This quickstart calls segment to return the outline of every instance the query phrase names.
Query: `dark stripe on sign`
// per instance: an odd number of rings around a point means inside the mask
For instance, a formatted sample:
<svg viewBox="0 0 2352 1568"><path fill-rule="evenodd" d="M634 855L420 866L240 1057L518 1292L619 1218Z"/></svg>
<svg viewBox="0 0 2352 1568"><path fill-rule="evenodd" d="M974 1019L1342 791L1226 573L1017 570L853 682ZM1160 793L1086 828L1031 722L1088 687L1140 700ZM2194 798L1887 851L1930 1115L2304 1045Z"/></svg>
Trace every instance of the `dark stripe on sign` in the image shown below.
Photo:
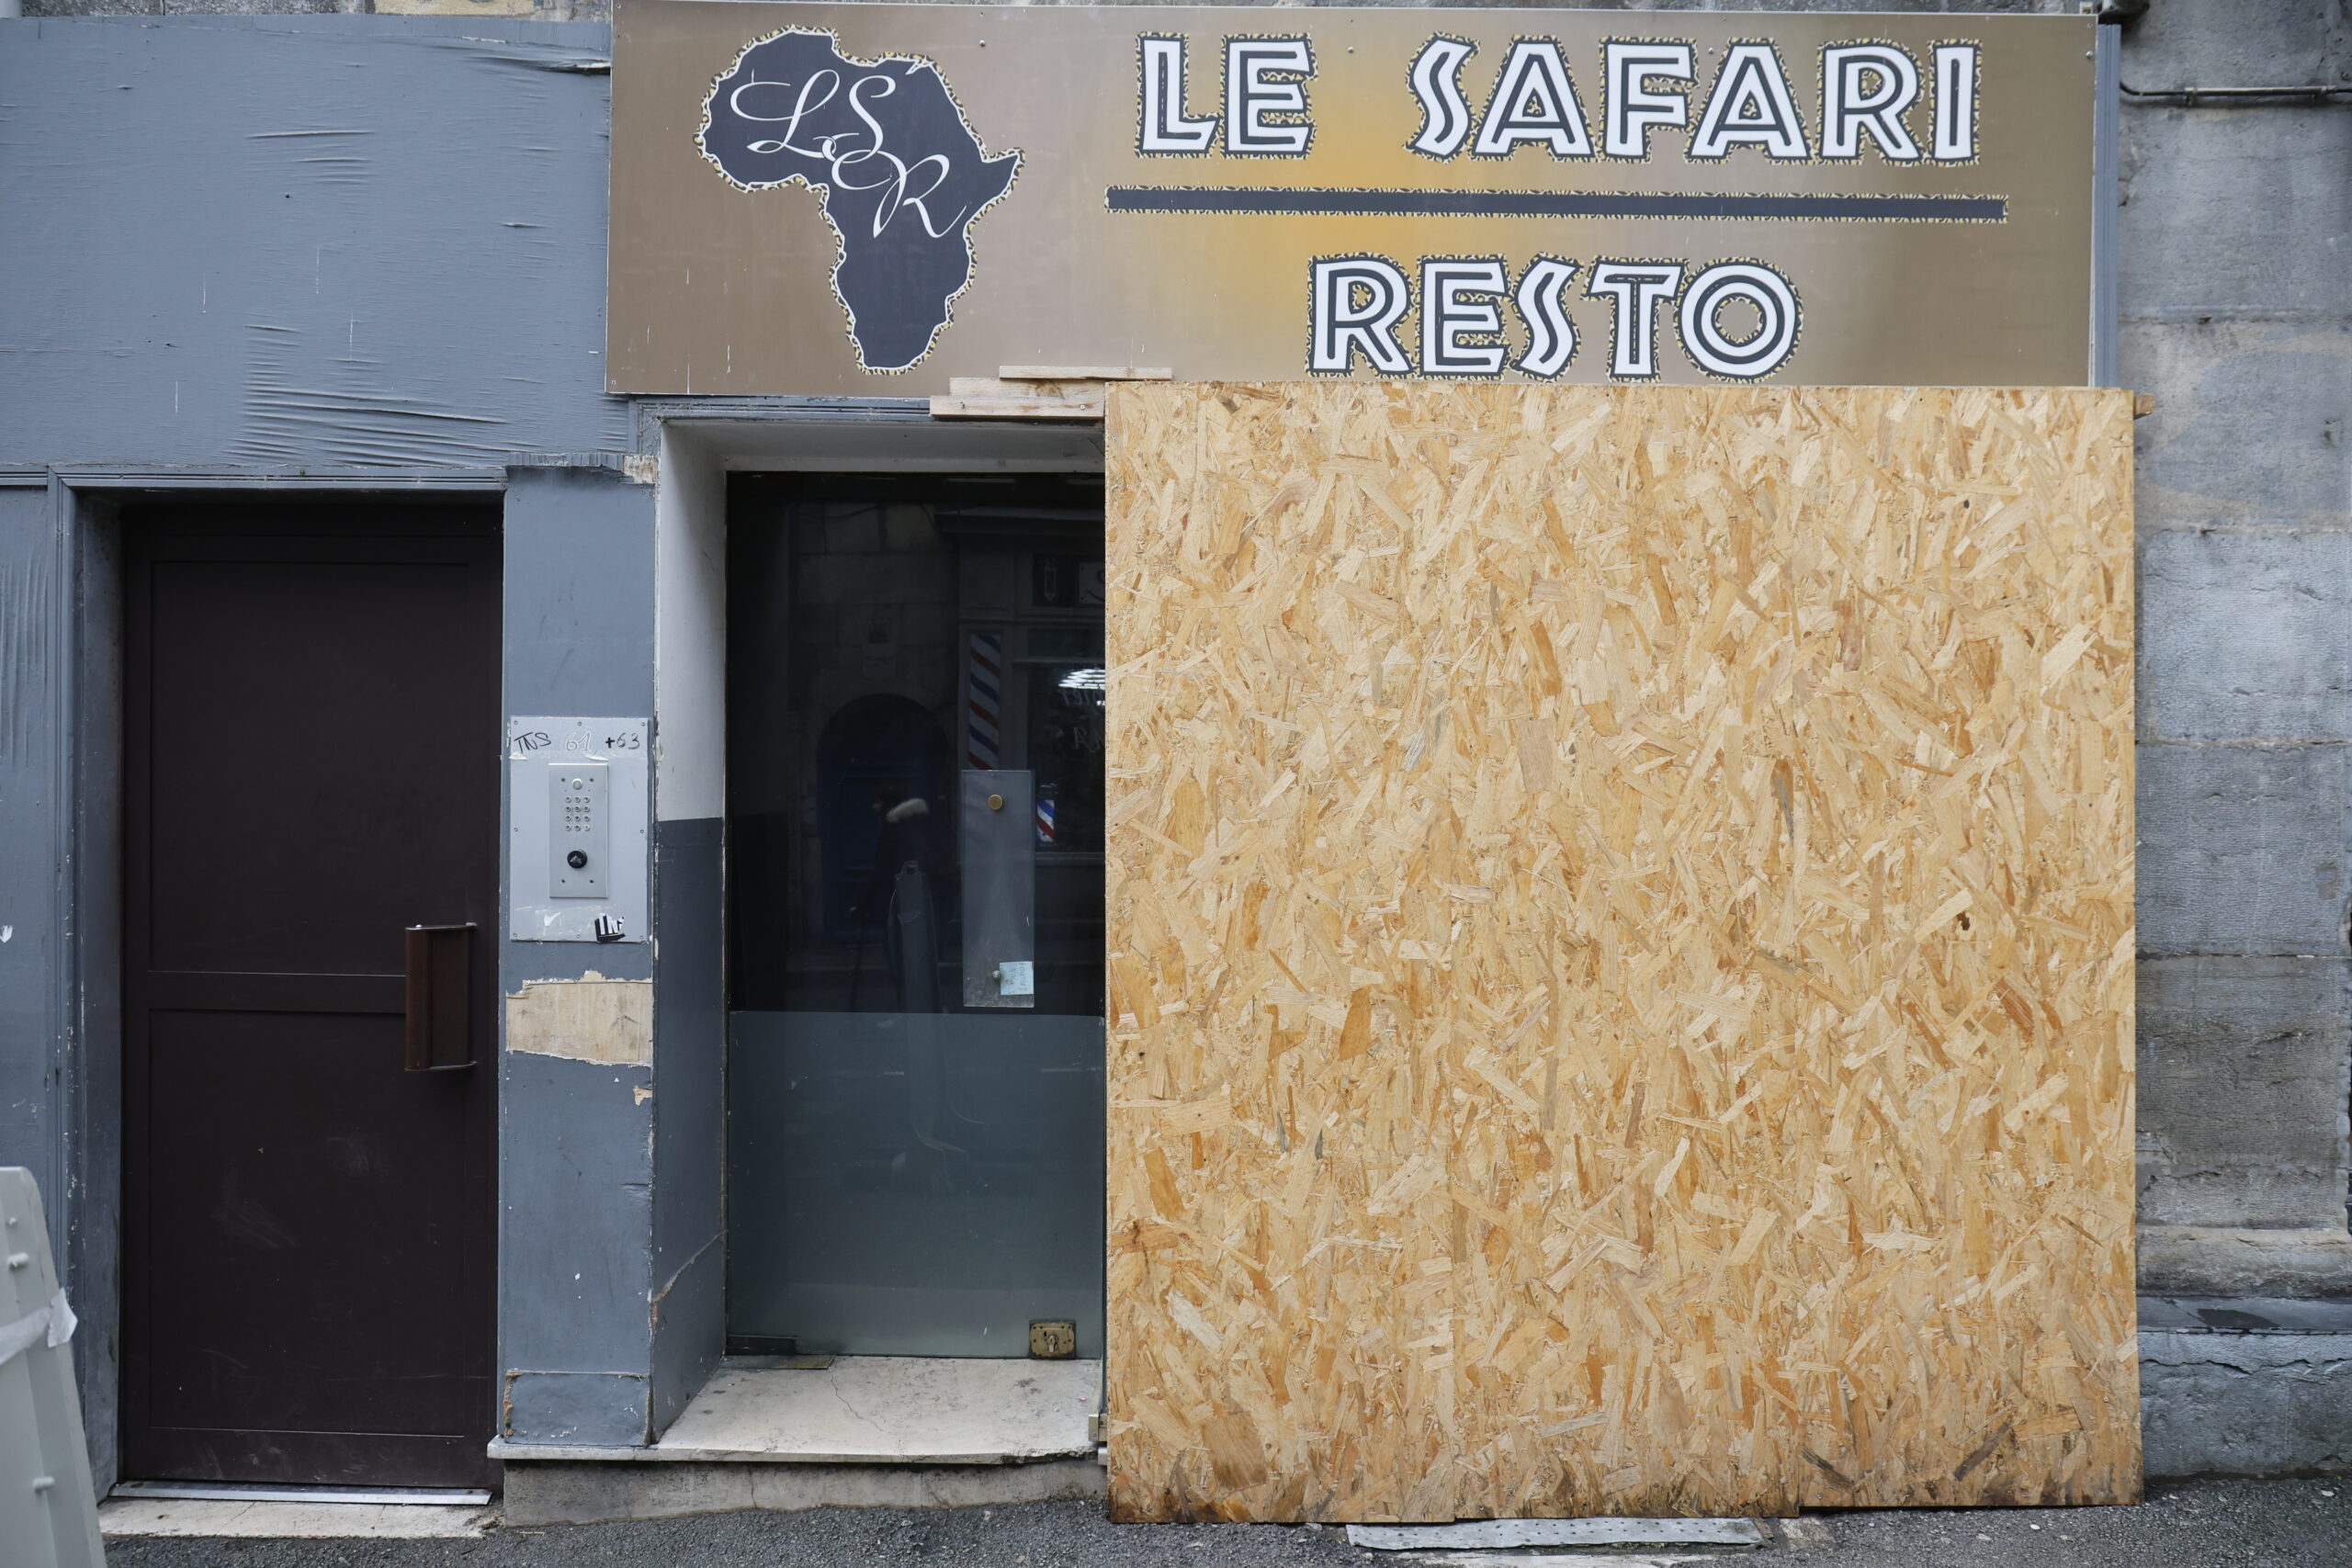
<svg viewBox="0 0 2352 1568"><path fill-rule="evenodd" d="M1179 187L1113 186L1105 193L1108 209L1123 212L1253 215L1718 219L1973 222L2006 221L2006 197L1823 195L1687 195L1496 190L1321 189L1299 187Z"/></svg>

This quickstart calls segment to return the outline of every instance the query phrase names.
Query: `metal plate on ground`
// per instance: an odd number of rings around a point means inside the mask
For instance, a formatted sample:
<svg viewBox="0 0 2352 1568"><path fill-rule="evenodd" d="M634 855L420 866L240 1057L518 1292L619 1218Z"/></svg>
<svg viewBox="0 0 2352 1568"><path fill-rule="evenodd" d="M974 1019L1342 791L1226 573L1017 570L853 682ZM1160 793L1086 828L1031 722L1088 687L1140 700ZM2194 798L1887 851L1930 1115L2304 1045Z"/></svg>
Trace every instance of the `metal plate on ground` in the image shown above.
<svg viewBox="0 0 2352 1568"><path fill-rule="evenodd" d="M1760 1523L1751 1518L1639 1518L1591 1517L1572 1519L1502 1519L1413 1526L1349 1525L1349 1541L1357 1548L1385 1551L1417 1551L1631 1544L1762 1545L1770 1539Z"/></svg>
<svg viewBox="0 0 2352 1568"><path fill-rule="evenodd" d="M117 1483L108 1495L111 1499L169 1499L250 1503L267 1502L481 1507L489 1504L491 1493L479 1489L377 1487L326 1485L278 1485L256 1483L130 1481Z"/></svg>

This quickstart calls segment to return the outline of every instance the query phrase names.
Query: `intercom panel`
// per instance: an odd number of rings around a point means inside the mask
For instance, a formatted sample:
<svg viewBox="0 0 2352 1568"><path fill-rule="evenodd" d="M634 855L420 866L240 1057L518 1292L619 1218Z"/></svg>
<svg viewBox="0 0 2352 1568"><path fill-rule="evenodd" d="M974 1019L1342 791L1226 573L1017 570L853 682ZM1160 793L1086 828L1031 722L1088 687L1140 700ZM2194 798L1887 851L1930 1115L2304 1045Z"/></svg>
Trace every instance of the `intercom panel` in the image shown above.
<svg viewBox="0 0 2352 1568"><path fill-rule="evenodd" d="M553 717L513 717L506 737L510 826L510 938L520 941L643 942L647 931L650 722L643 718Z"/></svg>
<svg viewBox="0 0 2352 1568"><path fill-rule="evenodd" d="M557 759L547 763L550 824L548 866L551 897L601 897L607 892L610 830L607 779L609 762Z"/></svg>

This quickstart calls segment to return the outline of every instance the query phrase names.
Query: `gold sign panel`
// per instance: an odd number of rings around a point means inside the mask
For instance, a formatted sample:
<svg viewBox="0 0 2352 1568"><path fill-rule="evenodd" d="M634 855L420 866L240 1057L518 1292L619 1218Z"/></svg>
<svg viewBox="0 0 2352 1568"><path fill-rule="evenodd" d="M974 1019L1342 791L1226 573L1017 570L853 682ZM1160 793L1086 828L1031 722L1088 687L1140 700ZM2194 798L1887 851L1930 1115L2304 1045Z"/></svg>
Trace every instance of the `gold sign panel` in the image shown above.
<svg viewBox="0 0 2352 1568"><path fill-rule="evenodd" d="M929 395L1008 365L1166 367L1179 379L1374 377L1733 384L2066 385L2086 380L2090 350L2093 25L2083 17L1143 7L1044 8L620 0L616 27L607 381L614 391L672 394Z"/></svg>

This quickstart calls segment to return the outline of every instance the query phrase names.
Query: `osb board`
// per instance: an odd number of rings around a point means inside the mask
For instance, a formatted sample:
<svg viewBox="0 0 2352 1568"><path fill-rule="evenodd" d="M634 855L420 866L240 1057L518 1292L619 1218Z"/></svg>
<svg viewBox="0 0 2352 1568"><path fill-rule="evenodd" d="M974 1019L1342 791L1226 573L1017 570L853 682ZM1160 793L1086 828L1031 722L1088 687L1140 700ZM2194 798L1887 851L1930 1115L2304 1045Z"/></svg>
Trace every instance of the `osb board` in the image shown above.
<svg viewBox="0 0 2352 1568"><path fill-rule="evenodd" d="M1804 1506L2126 1502L2140 1491L2132 1252L2132 863L2130 399L2118 391L1534 388L1390 384L1115 387L1109 408L1111 1086L1108 1429L1113 1506L1121 1517L1369 1520L1527 1516L1783 1514Z"/></svg>

